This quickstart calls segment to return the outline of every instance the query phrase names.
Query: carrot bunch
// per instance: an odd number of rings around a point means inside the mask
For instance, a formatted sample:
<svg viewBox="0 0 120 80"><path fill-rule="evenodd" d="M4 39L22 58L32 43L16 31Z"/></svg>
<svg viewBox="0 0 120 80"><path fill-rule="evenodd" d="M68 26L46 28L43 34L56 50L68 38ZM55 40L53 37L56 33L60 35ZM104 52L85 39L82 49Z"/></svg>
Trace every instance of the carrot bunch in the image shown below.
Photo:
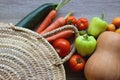
<svg viewBox="0 0 120 80"><path fill-rule="evenodd" d="M49 14L47 16L42 23L42 24L39 25L38 29L36 29L36 32L42 35L48 32L60 27L65 25L66 24L66 20L69 16L73 14L73 12L69 12L65 17L60 17L57 19L52 23L53 19L56 17L57 13L58 10L70 1L71 0L61 0L57 7L56 6L55 10L51 10ZM73 32L72 30L66 30L55 34L51 36L46 38L48 41L49 42L51 42L59 38L70 38L68 37L72 36Z"/></svg>
<svg viewBox="0 0 120 80"><path fill-rule="evenodd" d="M44 20L40 25L36 31L36 32L40 34L43 30L44 32L44 29L48 27L56 16L57 15L57 11L70 1L71 0L61 0L60 2L55 9L50 11L46 18ZM61 20L61 19L60 18L60 20Z"/></svg>
<svg viewBox="0 0 120 80"><path fill-rule="evenodd" d="M65 25L66 23L66 18L70 16L71 14L72 16L72 12L70 12L64 17L60 17L49 26L42 32L41 33L41 34L45 34L46 33L53 30ZM73 32L72 30L67 30L60 32L56 34L54 34L54 35L47 38L45 38L49 41L47 42L51 42L59 38L70 38L68 37L72 36Z"/></svg>
<svg viewBox="0 0 120 80"><path fill-rule="evenodd" d="M73 12L69 12L65 17L60 17L51 24L45 29L40 33L41 35L53 30L62 26L66 24L66 18L71 15L73 14Z"/></svg>
<svg viewBox="0 0 120 80"><path fill-rule="evenodd" d="M65 25L66 23L66 18L70 16L70 14L71 16L73 12L69 12L65 17L60 17L51 24L44 30L40 33L42 35L48 32L56 29L60 27ZM47 42L51 42L59 38L70 38L68 37L72 36L73 32L72 30L66 30L61 32L60 32L56 34L55 34L52 36L45 38L49 41Z"/></svg>

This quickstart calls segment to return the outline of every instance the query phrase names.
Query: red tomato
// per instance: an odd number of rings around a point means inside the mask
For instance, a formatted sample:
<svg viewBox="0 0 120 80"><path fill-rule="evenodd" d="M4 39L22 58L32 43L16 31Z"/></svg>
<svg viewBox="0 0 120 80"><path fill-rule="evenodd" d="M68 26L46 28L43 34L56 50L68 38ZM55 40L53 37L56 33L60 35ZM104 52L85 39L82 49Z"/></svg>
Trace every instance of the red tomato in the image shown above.
<svg viewBox="0 0 120 80"><path fill-rule="evenodd" d="M69 64L71 69L76 72L79 72L84 69L85 64L85 60L79 55L78 54L74 54L74 56L73 54L69 60Z"/></svg>
<svg viewBox="0 0 120 80"><path fill-rule="evenodd" d="M78 29L80 30L84 30L87 29L89 24L87 19L85 18L80 18L78 19L76 24Z"/></svg>
<svg viewBox="0 0 120 80"><path fill-rule="evenodd" d="M67 39L61 38L56 40L52 42L54 43L52 44L55 49L59 55L59 56L63 58L64 57L68 54L69 54L70 50L70 43Z"/></svg>
<svg viewBox="0 0 120 80"><path fill-rule="evenodd" d="M75 25L77 20L76 19L74 16L68 16L70 17L66 18L66 24L71 24Z"/></svg>

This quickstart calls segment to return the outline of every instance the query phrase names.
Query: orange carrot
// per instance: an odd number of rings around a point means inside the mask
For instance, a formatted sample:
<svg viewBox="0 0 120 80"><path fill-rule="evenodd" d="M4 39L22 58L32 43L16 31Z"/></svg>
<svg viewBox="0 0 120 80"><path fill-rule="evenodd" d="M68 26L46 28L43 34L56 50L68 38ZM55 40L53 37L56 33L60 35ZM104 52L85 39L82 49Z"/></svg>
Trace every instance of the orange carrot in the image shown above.
<svg viewBox="0 0 120 80"><path fill-rule="evenodd" d="M49 42L51 42L59 38L69 38L73 35L73 31L71 30L66 30L64 31L63 31L53 35L53 36L48 37L45 39Z"/></svg>
<svg viewBox="0 0 120 80"><path fill-rule="evenodd" d="M65 17L64 19L64 17L60 17L49 26L44 30L39 34L44 34L45 33L53 30L62 26L66 24L66 18L72 14L74 12L69 12Z"/></svg>
<svg viewBox="0 0 120 80"><path fill-rule="evenodd" d="M53 20L56 16L57 15L57 11L70 1L71 0L61 0L57 7L56 6L55 10L51 10L49 14L48 15L41 24L36 31L37 33L41 33L46 27L48 27Z"/></svg>
<svg viewBox="0 0 120 80"><path fill-rule="evenodd" d="M57 13L56 10L54 10L50 11L50 12L47 16L42 23L38 28L36 31L38 33L42 32L52 21L55 17Z"/></svg>
<svg viewBox="0 0 120 80"><path fill-rule="evenodd" d="M59 18L49 26L39 34L44 34L45 33L53 30L60 27L61 26L63 26L66 22L64 18L62 17Z"/></svg>

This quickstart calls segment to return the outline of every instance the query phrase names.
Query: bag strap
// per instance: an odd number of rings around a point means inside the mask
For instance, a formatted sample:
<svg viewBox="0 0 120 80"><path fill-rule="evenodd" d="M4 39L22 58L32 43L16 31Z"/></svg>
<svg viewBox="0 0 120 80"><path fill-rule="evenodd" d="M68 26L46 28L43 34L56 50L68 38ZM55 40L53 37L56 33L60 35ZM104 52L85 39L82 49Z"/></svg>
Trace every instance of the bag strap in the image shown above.
<svg viewBox="0 0 120 80"><path fill-rule="evenodd" d="M46 38L53 35L54 34L58 33L65 30L73 30L73 32L75 35L75 37L78 37L79 35L78 29L73 25L66 25L64 26L63 26L52 31L46 33L42 35L45 39ZM62 64L68 60L69 60L69 59L75 51L75 49L74 40L72 46L71 44L71 49L70 53L58 62L55 63L55 65L58 65Z"/></svg>

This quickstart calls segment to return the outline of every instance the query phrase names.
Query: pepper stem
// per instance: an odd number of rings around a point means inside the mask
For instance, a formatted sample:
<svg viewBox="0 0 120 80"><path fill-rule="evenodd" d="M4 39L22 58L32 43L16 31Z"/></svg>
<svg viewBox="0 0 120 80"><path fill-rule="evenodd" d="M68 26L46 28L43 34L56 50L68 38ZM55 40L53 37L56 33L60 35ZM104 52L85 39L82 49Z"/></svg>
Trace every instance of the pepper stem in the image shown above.
<svg viewBox="0 0 120 80"><path fill-rule="evenodd" d="M104 20L104 13L101 13L101 19Z"/></svg>
<svg viewBox="0 0 120 80"><path fill-rule="evenodd" d="M84 34L83 37L86 41L88 38L88 34Z"/></svg>

